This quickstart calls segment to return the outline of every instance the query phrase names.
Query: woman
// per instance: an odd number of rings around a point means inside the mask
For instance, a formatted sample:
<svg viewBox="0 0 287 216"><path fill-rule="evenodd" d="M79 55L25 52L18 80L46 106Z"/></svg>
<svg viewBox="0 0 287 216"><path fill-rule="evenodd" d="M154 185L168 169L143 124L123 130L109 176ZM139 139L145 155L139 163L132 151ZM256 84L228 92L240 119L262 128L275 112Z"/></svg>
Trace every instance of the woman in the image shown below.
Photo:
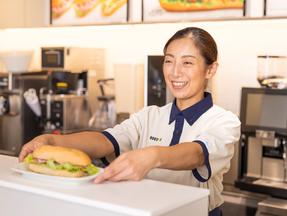
<svg viewBox="0 0 287 216"><path fill-rule="evenodd" d="M104 181L139 180L145 177L153 179L210 189L209 215L220 215L219 207L223 202L221 194L223 188L222 183L223 175L229 168L234 149L234 142L238 141L240 133L240 122L235 115L213 104L211 94L204 91L208 82L215 74L218 66L217 59L217 47L213 38L203 29L191 27L183 29L175 33L167 42L164 48L164 55L163 70L166 83L175 98L173 102L162 107L150 106L132 115L129 119L114 127L101 132L85 132L68 135L42 135L25 144L19 156L20 162L29 153L42 144L57 145L76 148L83 150L93 158L101 158L105 163L112 162L105 169L102 175L95 179L96 184Z"/></svg>

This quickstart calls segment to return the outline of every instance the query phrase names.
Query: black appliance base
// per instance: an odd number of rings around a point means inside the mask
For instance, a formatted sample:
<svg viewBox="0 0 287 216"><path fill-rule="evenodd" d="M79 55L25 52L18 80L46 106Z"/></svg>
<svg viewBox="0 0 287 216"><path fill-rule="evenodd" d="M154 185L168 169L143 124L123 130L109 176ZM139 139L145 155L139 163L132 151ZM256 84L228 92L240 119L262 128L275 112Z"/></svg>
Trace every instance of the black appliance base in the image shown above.
<svg viewBox="0 0 287 216"><path fill-rule="evenodd" d="M285 199L287 199L287 183L281 183L282 186L280 188L280 184L277 182L275 182L269 181L270 184L263 184L259 181L262 179L249 177L245 177L235 181L235 187L236 187L242 190L245 190L254 192L267 194L274 197ZM263 180L267 183L268 183L268 180Z"/></svg>

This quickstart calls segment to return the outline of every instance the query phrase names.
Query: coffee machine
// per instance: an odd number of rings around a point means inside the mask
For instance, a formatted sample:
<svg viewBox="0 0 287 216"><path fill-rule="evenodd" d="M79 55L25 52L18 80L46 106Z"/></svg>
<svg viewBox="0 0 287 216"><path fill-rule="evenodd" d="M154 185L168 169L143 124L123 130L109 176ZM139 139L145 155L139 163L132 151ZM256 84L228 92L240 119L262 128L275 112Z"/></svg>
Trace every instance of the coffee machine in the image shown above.
<svg viewBox="0 0 287 216"><path fill-rule="evenodd" d="M267 194L273 197L287 199L287 113L287 89L253 88L242 88L240 117L242 125L241 128L240 150L239 165L239 176L235 184L235 186L243 190Z"/></svg>
<svg viewBox="0 0 287 216"><path fill-rule="evenodd" d="M84 130L88 128L88 122L91 115L90 107L88 102L87 95L87 72L77 73L72 73L65 71L53 71L49 77L49 84L48 88L42 87L39 92L40 107L42 114L41 118L44 123L44 133L53 133L62 134Z"/></svg>
<svg viewBox="0 0 287 216"><path fill-rule="evenodd" d="M88 121L90 117L89 106L86 95L87 91L87 72L77 73L71 73L67 71L41 71L37 72L30 72L13 74L11 78L11 83L12 87L0 88L0 154L4 154L17 156L21 149L22 145L39 135L43 133L66 133L81 130L88 128ZM38 104L32 103L26 95L31 92L35 94ZM39 109L33 109L38 106Z"/></svg>
<svg viewBox="0 0 287 216"><path fill-rule="evenodd" d="M44 86L47 86L47 78L45 74L41 72L36 73L23 73L15 74L11 76L9 81L12 85L8 87L8 81L6 86L0 89L0 153L15 156L20 152L22 145L41 133L42 131L41 119L33 113L33 112L25 102L23 95L27 89L32 88L37 91ZM2 75L2 79L8 79L8 76Z"/></svg>

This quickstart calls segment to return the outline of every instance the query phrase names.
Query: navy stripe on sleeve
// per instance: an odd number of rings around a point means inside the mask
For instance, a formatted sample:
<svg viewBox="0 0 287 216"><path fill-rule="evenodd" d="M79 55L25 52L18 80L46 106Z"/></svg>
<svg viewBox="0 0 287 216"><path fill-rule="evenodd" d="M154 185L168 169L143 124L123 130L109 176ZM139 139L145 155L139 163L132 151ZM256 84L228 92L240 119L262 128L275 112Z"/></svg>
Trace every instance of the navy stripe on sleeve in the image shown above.
<svg viewBox="0 0 287 216"><path fill-rule="evenodd" d="M106 138L110 140L114 148L116 158L117 157L120 155L120 149L119 145L117 141L110 133L106 131L102 131L102 133Z"/></svg>
<svg viewBox="0 0 287 216"><path fill-rule="evenodd" d="M119 145L115 138L109 133L110 132L105 131L100 132L108 139L110 140L114 148L116 158L117 157L120 155L120 150ZM106 157L104 157L100 158L100 159L105 166L108 166L110 164L108 160L107 161Z"/></svg>
<svg viewBox="0 0 287 216"><path fill-rule="evenodd" d="M197 180L201 182L205 182L208 181L211 176L212 173L209 161L209 153L207 149L205 144L202 141L198 140L194 140L196 141L192 141L198 143L202 148L204 155L204 163L207 169L208 173L208 177L206 178L205 178L201 176L196 168L192 170L194 176Z"/></svg>

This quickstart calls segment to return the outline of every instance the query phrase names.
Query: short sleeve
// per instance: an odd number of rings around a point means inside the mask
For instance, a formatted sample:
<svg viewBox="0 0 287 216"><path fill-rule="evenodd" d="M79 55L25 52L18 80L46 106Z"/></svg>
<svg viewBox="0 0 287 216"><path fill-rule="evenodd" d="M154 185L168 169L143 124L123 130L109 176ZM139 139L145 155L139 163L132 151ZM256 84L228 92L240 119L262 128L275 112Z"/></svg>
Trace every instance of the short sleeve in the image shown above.
<svg viewBox="0 0 287 216"><path fill-rule="evenodd" d="M103 133L112 143L113 144L115 149L115 153L119 152L118 153L118 154L135 149L138 145L141 134L142 128L142 121L144 113L145 112L141 111L139 112L134 114L128 119L117 125L113 128L106 129Z"/></svg>
<svg viewBox="0 0 287 216"><path fill-rule="evenodd" d="M219 172L223 172L228 170L230 166L230 161L233 156L234 152L234 144L239 140L240 134L240 122L237 116L232 113L228 111L224 111L224 113L220 114L217 118L213 120L212 124L197 137L194 141L200 144L203 150L204 155L205 159L204 165L193 170L193 174L198 181L204 182L214 175L218 174Z"/></svg>

